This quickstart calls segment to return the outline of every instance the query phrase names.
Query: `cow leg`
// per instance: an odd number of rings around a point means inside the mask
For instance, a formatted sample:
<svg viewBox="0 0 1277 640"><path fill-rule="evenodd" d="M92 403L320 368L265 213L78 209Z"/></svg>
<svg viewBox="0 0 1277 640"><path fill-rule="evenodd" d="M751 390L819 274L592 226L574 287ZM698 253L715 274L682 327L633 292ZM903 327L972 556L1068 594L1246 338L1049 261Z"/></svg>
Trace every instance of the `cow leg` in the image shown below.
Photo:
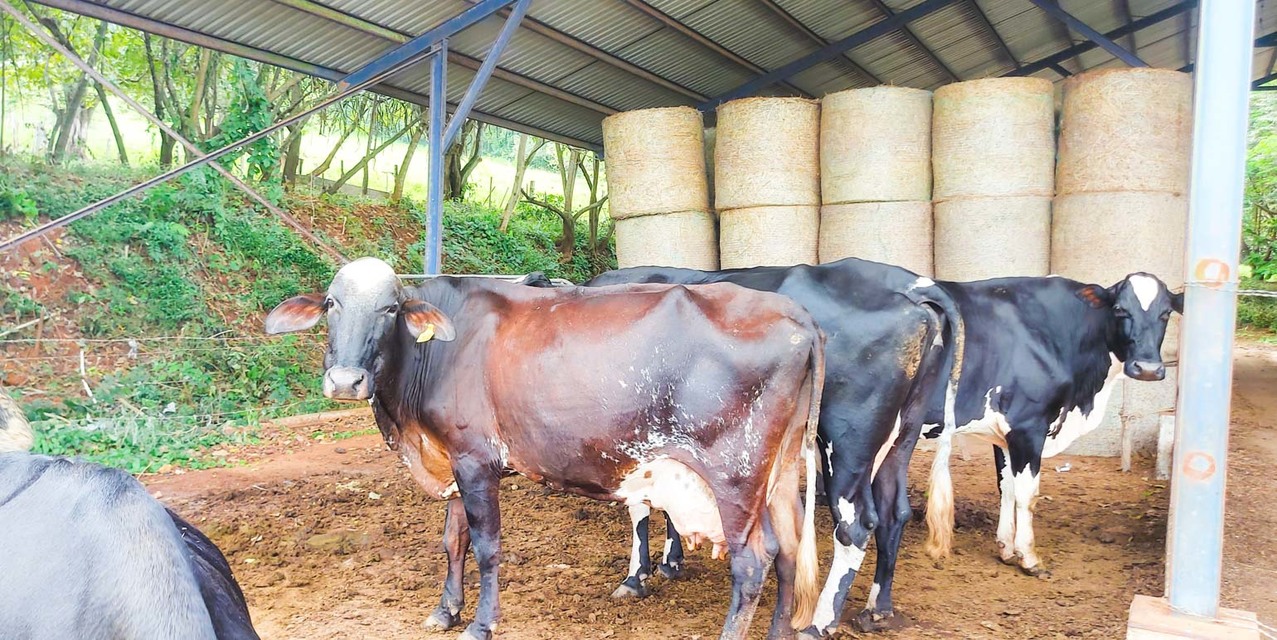
<svg viewBox="0 0 1277 640"><path fill-rule="evenodd" d="M651 575L651 564L648 538L650 517L652 509L643 503L628 506L632 527L632 547L628 576L612 594L612 598L646 597L647 593L645 582Z"/></svg>
<svg viewBox="0 0 1277 640"><path fill-rule="evenodd" d="M664 577L670 579L677 579L682 577L683 570L684 552L680 536L672 520L666 515L666 535L662 563L656 568Z"/></svg>
<svg viewBox="0 0 1277 640"><path fill-rule="evenodd" d="M997 475L1000 498L1000 508L996 539L1000 559L1003 563L1015 565L1014 541L1016 524L1015 519L1015 492L1012 475L1008 467L1008 455L1004 449L998 446L994 446L994 458Z"/></svg>
<svg viewBox="0 0 1277 640"><path fill-rule="evenodd" d="M867 463L845 464L841 461L828 465L835 472L827 481L834 527L834 555L829 574L818 600L811 626L803 632L810 637L819 637L831 634L838 626L849 590L863 562L870 533L876 523L876 511L863 476L869 471ZM849 473L847 468L861 469L864 473Z"/></svg>
<svg viewBox="0 0 1277 640"><path fill-rule="evenodd" d="M1045 438L1046 429L1019 429L1013 428L1008 435L1008 443L1010 451L1009 484L1012 489L1015 507L1014 512L1015 523L1013 543L1014 553L1023 572L1027 575L1049 577L1034 549L1033 514L1039 491L1040 482L1041 456Z"/></svg>
<svg viewBox="0 0 1277 640"><path fill-rule="evenodd" d="M461 494L471 538L471 544L480 573L480 587L479 600L474 620L462 635L460 640L491 640L500 616L498 579L501 554L500 535L499 484L499 465L472 462L454 467L454 472Z"/></svg>
<svg viewBox="0 0 1277 640"><path fill-rule="evenodd" d="M460 622L460 613L464 605L463 577L465 560L470 544L470 533L465 510L460 498L454 498L448 501L444 535L444 544L448 562L448 567L441 602L425 623L427 629L440 631L450 629Z"/></svg>
<svg viewBox="0 0 1277 640"><path fill-rule="evenodd" d="M731 544L732 535L728 535L733 592L726 623L719 640L744 640L757 608L765 578L776 547L776 540L765 515L764 522L749 534L744 544Z"/></svg>
<svg viewBox="0 0 1277 640"><path fill-rule="evenodd" d="M797 554L800 542L803 512L800 496L798 465L792 465L790 470L777 480L767 512L769 528L776 547L768 551L774 554L777 577L777 591L776 604L768 638L787 640L794 638L795 634L792 622L796 601Z"/></svg>
<svg viewBox="0 0 1277 640"><path fill-rule="evenodd" d="M873 492L880 519L875 531L876 553L877 558L874 578L865 609L857 616L856 625L864 632L887 629L894 614L892 592L895 566L904 529L912 514L907 488L907 472L914 442L909 442L908 451L903 451L903 446L893 447L890 454L884 460L873 481Z"/></svg>

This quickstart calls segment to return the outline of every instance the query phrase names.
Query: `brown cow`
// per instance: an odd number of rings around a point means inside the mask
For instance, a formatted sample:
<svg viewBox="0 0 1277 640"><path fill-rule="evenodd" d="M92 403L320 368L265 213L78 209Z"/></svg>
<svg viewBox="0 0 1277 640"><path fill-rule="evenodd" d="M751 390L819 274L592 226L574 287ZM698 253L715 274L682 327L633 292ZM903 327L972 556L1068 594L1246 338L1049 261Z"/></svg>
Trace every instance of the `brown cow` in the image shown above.
<svg viewBox="0 0 1277 640"><path fill-rule="evenodd" d="M439 277L417 287L403 287L387 263L366 257L341 268L325 294L299 296L281 303L265 320L271 334L310 328L328 311L328 340L323 387L328 398L371 401L387 444L401 452L415 479L434 497L449 498L459 492L465 516L450 509L448 524L450 578L430 623L446 629L456 624L463 602L461 579L467 537L480 568L480 596L476 617L462 638L490 638L498 620L499 479L507 467L553 488L603 500L664 509L684 536L731 555L733 596L722 638L744 638L755 610L769 563L776 560L779 594L769 637L789 638L809 624L818 591L813 509L814 439L824 372L822 335L804 309L781 296L727 284L696 287L643 285L603 288L540 289L485 279ZM808 478L806 509L801 506L798 487L801 459L805 458Z"/></svg>

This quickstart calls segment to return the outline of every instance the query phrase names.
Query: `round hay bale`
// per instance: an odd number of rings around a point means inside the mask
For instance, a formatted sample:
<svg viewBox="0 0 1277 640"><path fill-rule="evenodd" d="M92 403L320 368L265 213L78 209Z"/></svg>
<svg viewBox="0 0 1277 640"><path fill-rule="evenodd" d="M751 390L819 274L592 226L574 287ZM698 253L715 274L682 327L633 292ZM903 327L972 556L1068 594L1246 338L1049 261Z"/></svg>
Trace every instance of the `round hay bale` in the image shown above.
<svg viewBox="0 0 1277 640"><path fill-rule="evenodd" d="M848 90L827 95L821 102L820 151L821 196L824 204L889 201L919 201L931 199L931 138L932 98L930 90L883 86Z"/></svg>
<svg viewBox="0 0 1277 640"><path fill-rule="evenodd" d="M1126 191L1121 192L1079 193L1057 196L1054 205L1051 247L1051 268L1053 273L1084 282L1110 286L1128 274L1141 271L1155 274L1174 291L1184 285L1184 258L1188 205L1186 196L1171 193Z"/></svg>
<svg viewBox="0 0 1277 640"><path fill-rule="evenodd" d="M848 257L855 257L899 266L921 275L933 276L933 230L932 207L930 201L914 202L880 202L822 205L819 235L819 259L822 264Z"/></svg>
<svg viewBox="0 0 1277 640"><path fill-rule="evenodd" d="M714 227L714 215L703 211L678 211L650 216L639 216L616 220L616 263L618 267L679 267L712 271L718 268L718 236Z"/></svg>
<svg viewBox="0 0 1277 640"><path fill-rule="evenodd" d="M1132 68L1103 70L1076 75L1065 80L1056 190L1059 194L1107 191L1163 191L1173 193L1186 193L1189 187L1192 123L1192 80L1189 74L1163 69Z"/></svg>
<svg viewBox="0 0 1277 640"><path fill-rule="evenodd" d="M935 207L935 269L937 277L944 280L967 281L1009 276L1046 276L1049 272L1051 229L1051 198L1039 196L1020 196L1016 197L966 198L937 203Z"/></svg>
<svg viewBox="0 0 1277 640"><path fill-rule="evenodd" d="M819 155L819 106L815 101L798 98L766 98L741 99L724 103L718 110L714 164L715 206L720 210L752 207L820 204Z"/></svg>
<svg viewBox="0 0 1277 640"><path fill-rule="evenodd" d="M703 122L700 112L690 107L674 107L630 111L612 115L602 120L607 170L610 216L615 219L679 211L708 211L708 194L702 136Z"/></svg>
<svg viewBox="0 0 1277 640"><path fill-rule="evenodd" d="M721 268L741 268L766 265L785 266L800 264L817 264L817 251L820 214L818 206L772 206L719 211Z"/></svg>
<svg viewBox="0 0 1277 640"><path fill-rule="evenodd" d="M993 78L949 84L934 93L932 146L934 177L934 198L938 201L964 197L1015 196L1049 196L1053 194L1055 160L1053 86L1050 81L1038 78Z"/></svg>

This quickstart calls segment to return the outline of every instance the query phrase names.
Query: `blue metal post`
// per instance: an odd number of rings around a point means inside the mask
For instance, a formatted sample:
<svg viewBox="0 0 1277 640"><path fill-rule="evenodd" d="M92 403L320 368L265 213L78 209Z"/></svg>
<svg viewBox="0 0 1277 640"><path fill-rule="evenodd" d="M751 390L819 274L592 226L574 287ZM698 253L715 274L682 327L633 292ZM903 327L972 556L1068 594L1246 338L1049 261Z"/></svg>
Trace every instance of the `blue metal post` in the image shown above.
<svg viewBox="0 0 1277 640"><path fill-rule="evenodd" d="M1127 50L1060 7L1056 0L1029 0L1035 5L1050 15L1081 34L1127 64L1133 67L1146 67L1149 66L1134 53Z"/></svg>
<svg viewBox="0 0 1277 640"><path fill-rule="evenodd" d="M428 126L429 177L428 184L428 225L423 269L425 274L439 274L441 266L441 244L444 174L444 157L443 132L447 96L446 92L447 40L441 41L431 60Z"/></svg>
<svg viewBox="0 0 1277 640"><path fill-rule="evenodd" d="M1214 618L1218 611L1221 574L1224 503L1231 394L1232 368L1246 136L1255 12L1255 0L1202 0L1195 82L1195 106L1188 239L1186 257L1186 301L1181 334L1179 392L1167 556L1167 592L1170 606L1181 613Z"/></svg>
<svg viewBox="0 0 1277 640"><path fill-rule="evenodd" d="M504 49L519 26L532 0L518 0L510 12L502 29L470 84L447 126L443 139L443 148L448 149L455 140L483 88L491 76Z"/></svg>

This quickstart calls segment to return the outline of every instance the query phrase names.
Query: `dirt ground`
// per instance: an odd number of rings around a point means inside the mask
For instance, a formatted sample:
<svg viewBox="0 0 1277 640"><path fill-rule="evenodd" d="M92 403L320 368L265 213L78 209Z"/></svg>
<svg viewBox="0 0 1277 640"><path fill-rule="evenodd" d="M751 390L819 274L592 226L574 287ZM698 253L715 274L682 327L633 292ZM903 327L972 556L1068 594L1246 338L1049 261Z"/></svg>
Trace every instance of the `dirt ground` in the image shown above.
<svg viewBox="0 0 1277 640"><path fill-rule="evenodd" d="M437 603L446 562L440 545L444 504L425 500L376 434L317 444L312 438L277 438L243 457L260 460L247 467L148 477L149 489L201 527L227 553L251 606L256 626L264 638L452 638L423 630L421 623ZM1039 549L1052 572L1051 579L1029 578L998 562L993 550L998 502L990 453L982 450L954 463L958 508L956 555L937 568L921 550L925 527L916 521L907 528L896 583L896 607L909 625L882 638L1122 638L1132 595L1161 593L1168 484L1151 478L1151 460L1140 460L1132 474L1120 473L1116 459L1061 457L1048 461L1035 523ZM730 594L726 562L711 560L705 548L691 556L688 578L676 582L652 578L652 595L641 601L613 601L609 595L628 567L629 527L622 507L551 493L519 476L503 482L502 638L521 640L560 638L711 638L718 634ZM1263 622L1277 621L1277 503L1272 498L1271 472L1277 453L1277 347L1246 340L1238 346L1228 514L1224 604L1257 612ZM863 605L872 572L872 552L852 592L851 616ZM915 456L914 503L919 512L929 453ZM351 418L322 426L332 432L371 428L371 418ZM773 596L767 592L752 635L764 636ZM829 516L821 509L818 524L826 567L829 554ZM466 622L473 611L477 570L469 563Z"/></svg>

